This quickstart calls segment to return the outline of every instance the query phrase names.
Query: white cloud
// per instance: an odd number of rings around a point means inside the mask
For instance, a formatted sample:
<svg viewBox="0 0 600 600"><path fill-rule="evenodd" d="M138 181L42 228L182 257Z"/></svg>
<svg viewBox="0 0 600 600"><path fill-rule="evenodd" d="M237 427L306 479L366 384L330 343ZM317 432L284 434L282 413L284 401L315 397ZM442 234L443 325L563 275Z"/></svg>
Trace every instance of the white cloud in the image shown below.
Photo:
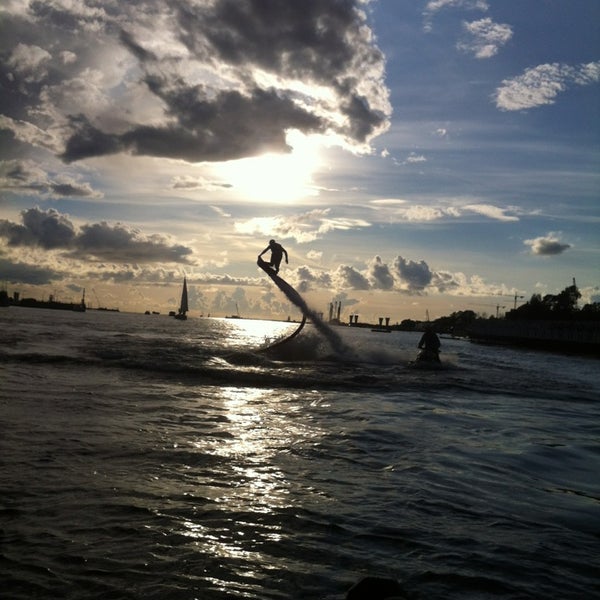
<svg viewBox="0 0 600 600"><path fill-rule="evenodd" d="M432 20L436 13L443 9L452 8L470 10L477 10L485 12L489 9L489 3L485 0L430 0L427 4L423 12L424 22L424 31L432 31Z"/></svg>
<svg viewBox="0 0 600 600"><path fill-rule="evenodd" d="M414 164L427 162L427 158L423 155L417 154L413 152L411 152L408 157L407 157L403 163L404 164Z"/></svg>
<svg viewBox="0 0 600 600"><path fill-rule="evenodd" d="M402 220L414 222L427 222L445 219L458 219L473 212L488 218L507 222L520 220L517 215L521 210L517 207L499 207L491 204L475 202L470 202L466 199L458 199L438 200L429 204L416 204L408 205L406 200L383 199L369 202L377 213L383 213L383 217L378 214L379 220L393 221Z"/></svg>
<svg viewBox="0 0 600 600"><path fill-rule="evenodd" d="M504 45L511 39L513 32L510 25L494 23L489 17L471 22L463 22L463 27L468 38L464 39L456 45L459 49L469 53L473 53L475 57L480 59L489 58L497 54L500 47Z"/></svg>
<svg viewBox="0 0 600 600"><path fill-rule="evenodd" d="M588 85L600 81L600 61L574 66L558 63L544 64L526 70L523 74L512 79L506 79L496 91L495 96L496 106L501 110L508 111L521 110L554 103L557 95L565 91L572 85Z"/></svg>
<svg viewBox="0 0 600 600"><path fill-rule="evenodd" d="M370 223L364 220L329 216L330 209L316 209L304 213L288 216L262 217L256 217L244 222L235 222L235 229L240 233L251 235L259 234L268 237L287 239L294 239L299 243L311 242L334 230L349 230L358 228L369 227Z"/></svg>
<svg viewBox="0 0 600 600"><path fill-rule="evenodd" d="M423 222L430 221L439 220L447 214L444 209L436 207L421 205L414 205L407 208L403 208L399 209L397 214L407 221Z"/></svg>
<svg viewBox="0 0 600 600"><path fill-rule="evenodd" d="M321 251L309 250L306 255L307 259L312 260L310 261L320 262L322 258L323 254L323 252Z"/></svg>
<svg viewBox="0 0 600 600"><path fill-rule="evenodd" d="M562 254L571 247L571 245L560 240L560 234L551 232L545 236L541 236L534 239L525 240L524 243L530 247L533 254L541 256L552 256Z"/></svg>
<svg viewBox="0 0 600 600"><path fill-rule="evenodd" d="M507 209L487 204L469 204L464 207L465 210L469 210L485 216L491 219L502 221L517 221L520 219L516 216L506 214Z"/></svg>

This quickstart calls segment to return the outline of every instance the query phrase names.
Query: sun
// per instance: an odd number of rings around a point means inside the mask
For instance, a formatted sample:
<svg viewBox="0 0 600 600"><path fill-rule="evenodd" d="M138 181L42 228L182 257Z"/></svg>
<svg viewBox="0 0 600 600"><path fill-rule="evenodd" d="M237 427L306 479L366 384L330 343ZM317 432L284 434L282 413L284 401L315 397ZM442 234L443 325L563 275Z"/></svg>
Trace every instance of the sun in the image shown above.
<svg viewBox="0 0 600 600"><path fill-rule="evenodd" d="M319 143L315 139L297 132L289 132L286 140L293 150L288 154L265 154L257 157L247 158L215 165L215 174L232 186L232 191L246 199L280 203L288 202L311 196L316 196L318 192L313 180L313 175L320 166Z"/></svg>

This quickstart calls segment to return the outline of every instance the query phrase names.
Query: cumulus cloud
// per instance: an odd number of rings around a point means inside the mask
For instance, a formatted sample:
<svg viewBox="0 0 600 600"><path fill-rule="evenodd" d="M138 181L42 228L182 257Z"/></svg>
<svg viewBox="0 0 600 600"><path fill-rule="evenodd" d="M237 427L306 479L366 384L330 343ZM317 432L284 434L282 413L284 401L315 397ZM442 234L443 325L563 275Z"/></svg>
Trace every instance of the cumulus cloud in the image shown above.
<svg viewBox="0 0 600 600"><path fill-rule="evenodd" d="M573 85L589 85L600 81L600 61L574 66L561 63L543 64L526 70L523 74L511 79L505 79L496 91L494 98L497 106L500 110L507 111L523 110L554 103L557 96Z"/></svg>
<svg viewBox="0 0 600 600"><path fill-rule="evenodd" d="M7 87L0 98L0 113L6 117L0 126L23 138L36 129L56 137L56 151L67 163L87 158L119 153L174 158L192 162L233 160L268 152L288 152L287 131L333 134L356 152L367 150L371 139L388 129L391 107L384 79L385 62L369 26L363 0L283 2L264 3L253 0L180 1L172 4L150 0L143 3L86 4L82 3L9 3L3 13L6 35L3 43L10 53L0 68L0 77ZM38 145L43 136L28 135L27 143Z"/></svg>
<svg viewBox="0 0 600 600"><path fill-rule="evenodd" d="M190 263L192 250L182 245L173 244L164 236L157 234L145 235L138 231L122 224L110 225L105 222L84 225L78 228L72 223L68 216L60 213L53 208L46 211L36 208L31 208L21 213L22 223L16 223L6 220L0 220L0 236L6 240L8 247L36 247L44 249L61 251L67 256L87 261L106 260L124 263L131 262L147 263L160 262Z"/></svg>
<svg viewBox="0 0 600 600"><path fill-rule="evenodd" d="M389 290L393 288L394 284L394 279L391 273L388 265L383 262L380 256L375 256L368 266L368 278L373 288L378 289Z"/></svg>
<svg viewBox="0 0 600 600"><path fill-rule="evenodd" d="M487 283L482 277L476 275L468 276L463 273L455 273L434 269L424 260L415 260L397 255L390 264L377 255L362 270L352 265L342 264L332 271L330 277L324 277L322 272L305 267L297 270L293 278L296 284L306 291L314 287L331 288L337 295L345 290L362 291L378 290L409 295L423 295L444 293L454 295L494 295L507 292L502 286Z"/></svg>
<svg viewBox="0 0 600 600"><path fill-rule="evenodd" d="M561 254L572 247L570 244L562 242L558 234L550 233L548 235L524 241L524 243L530 247L533 254L543 256L553 256Z"/></svg>
<svg viewBox="0 0 600 600"><path fill-rule="evenodd" d="M398 255L394 261L393 266L395 273L399 278L402 285L411 293L419 293L424 291L427 286L432 282L432 273L427 263L422 260L418 262L408 259Z"/></svg>
<svg viewBox="0 0 600 600"><path fill-rule="evenodd" d="M335 286L342 289L365 290L371 289L367 277L354 267L349 265L339 265L332 275L332 279Z"/></svg>
<svg viewBox="0 0 600 600"><path fill-rule="evenodd" d="M512 28L506 24L500 24L493 22L489 17L475 21L469 22L463 22L463 26L465 38L458 43L457 47L463 51L474 54L475 57L481 59L492 57L498 53L499 49L509 41L513 34Z"/></svg>

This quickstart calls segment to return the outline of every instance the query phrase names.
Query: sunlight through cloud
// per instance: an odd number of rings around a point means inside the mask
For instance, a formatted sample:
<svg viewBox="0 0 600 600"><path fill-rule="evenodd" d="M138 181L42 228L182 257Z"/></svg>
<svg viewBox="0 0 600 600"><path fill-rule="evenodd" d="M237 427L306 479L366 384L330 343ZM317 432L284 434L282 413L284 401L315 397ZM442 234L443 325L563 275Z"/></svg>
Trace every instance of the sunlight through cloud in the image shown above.
<svg viewBox="0 0 600 600"><path fill-rule="evenodd" d="M214 166L213 170L218 177L231 186L233 191L245 199L284 203L318 195L318 191L313 181L313 175L320 165L320 157L317 142L311 137L305 136L298 132L289 132L286 139L291 148L291 152L287 154L274 154L270 153L255 157L226 162Z"/></svg>

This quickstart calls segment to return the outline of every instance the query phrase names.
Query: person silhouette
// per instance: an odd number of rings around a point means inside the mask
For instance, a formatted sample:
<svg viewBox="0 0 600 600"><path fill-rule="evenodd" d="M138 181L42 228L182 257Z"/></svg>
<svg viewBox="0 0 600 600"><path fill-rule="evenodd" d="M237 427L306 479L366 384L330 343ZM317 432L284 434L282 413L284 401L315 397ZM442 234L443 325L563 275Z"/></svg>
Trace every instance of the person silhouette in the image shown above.
<svg viewBox="0 0 600 600"><path fill-rule="evenodd" d="M268 246L258 255L259 260L267 251L271 250L271 256L269 264L273 269L277 274L284 254L285 256L285 261L288 265L288 254L281 244L277 243L275 240L271 239Z"/></svg>
<svg viewBox="0 0 600 600"><path fill-rule="evenodd" d="M441 343L438 337L431 326L427 326L419 342L418 347L423 352L421 356L421 360L430 360L440 362L439 355Z"/></svg>

